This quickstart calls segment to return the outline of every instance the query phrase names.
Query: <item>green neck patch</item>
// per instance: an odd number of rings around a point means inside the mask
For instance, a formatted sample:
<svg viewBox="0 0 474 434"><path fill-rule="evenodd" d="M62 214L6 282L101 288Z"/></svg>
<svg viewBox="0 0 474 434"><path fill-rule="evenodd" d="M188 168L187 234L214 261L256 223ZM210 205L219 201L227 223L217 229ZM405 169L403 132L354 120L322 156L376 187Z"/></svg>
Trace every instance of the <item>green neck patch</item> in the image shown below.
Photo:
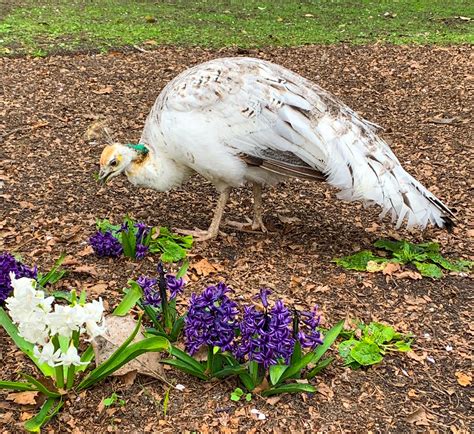
<svg viewBox="0 0 474 434"><path fill-rule="evenodd" d="M145 155L146 155L149 153L149 149L143 144L132 144L130 143L125 145L130 148L135 150L138 154Z"/></svg>

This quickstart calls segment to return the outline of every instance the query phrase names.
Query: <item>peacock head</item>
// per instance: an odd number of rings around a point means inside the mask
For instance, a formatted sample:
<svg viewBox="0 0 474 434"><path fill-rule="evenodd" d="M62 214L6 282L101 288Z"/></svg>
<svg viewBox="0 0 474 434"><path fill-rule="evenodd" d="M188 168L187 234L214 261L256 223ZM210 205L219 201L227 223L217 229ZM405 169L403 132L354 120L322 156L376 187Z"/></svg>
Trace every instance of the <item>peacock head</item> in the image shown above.
<svg viewBox="0 0 474 434"><path fill-rule="evenodd" d="M103 149L100 160L100 165L99 180L105 183L124 172L134 161L142 155L146 155L148 153L148 149L143 145L115 143L111 145L108 145Z"/></svg>

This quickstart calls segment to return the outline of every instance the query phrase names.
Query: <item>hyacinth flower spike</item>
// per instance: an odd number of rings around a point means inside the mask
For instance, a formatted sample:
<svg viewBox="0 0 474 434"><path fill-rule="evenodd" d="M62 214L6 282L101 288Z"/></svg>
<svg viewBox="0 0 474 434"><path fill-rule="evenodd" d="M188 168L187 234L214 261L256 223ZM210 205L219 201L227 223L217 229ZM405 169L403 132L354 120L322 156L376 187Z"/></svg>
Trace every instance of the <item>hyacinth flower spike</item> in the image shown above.
<svg viewBox="0 0 474 434"><path fill-rule="evenodd" d="M158 278L152 278L145 276L141 276L136 282L130 281L131 285L138 285L141 296L141 300L139 304L153 323L154 328L148 330L150 333L166 337L172 341L176 341L181 331L184 324L184 318L178 316L176 309L176 297L183 292L185 283L183 278L171 274L167 274L161 262L157 266ZM185 273L186 266L178 272L180 275Z"/></svg>

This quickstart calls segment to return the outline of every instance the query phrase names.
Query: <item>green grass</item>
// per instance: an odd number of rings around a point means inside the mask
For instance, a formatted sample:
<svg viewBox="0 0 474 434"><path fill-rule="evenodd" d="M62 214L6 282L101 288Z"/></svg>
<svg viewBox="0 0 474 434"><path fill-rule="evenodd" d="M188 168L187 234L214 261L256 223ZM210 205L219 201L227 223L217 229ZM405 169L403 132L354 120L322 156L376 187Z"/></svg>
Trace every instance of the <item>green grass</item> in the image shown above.
<svg viewBox="0 0 474 434"><path fill-rule="evenodd" d="M111 48L135 45L172 44L211 47L235 46L246 47L279 46L291 46L307 44L327 44L345 42L360 44L382 41L396 44L409 43L473 43L474 2L470 0L407 0L389 1L361 0L251 1L247 0L235 1L142 1L120 0L89 1L71 0L43 1L25 0L17 2L10 0L0 22L0 54L28 54L39 55L60 51L72 51L80 49L106 50Z"/></svg>

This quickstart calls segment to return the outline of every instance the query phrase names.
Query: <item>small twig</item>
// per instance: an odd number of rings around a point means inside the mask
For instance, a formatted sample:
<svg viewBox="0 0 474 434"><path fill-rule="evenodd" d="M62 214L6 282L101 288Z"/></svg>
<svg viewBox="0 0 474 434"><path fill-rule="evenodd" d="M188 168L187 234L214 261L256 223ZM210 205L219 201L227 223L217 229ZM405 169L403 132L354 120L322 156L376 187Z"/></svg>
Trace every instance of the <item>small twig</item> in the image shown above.
<svg viewBox="0 0 474 434"><path fill-rule="evenodd" d="M138 51L145 53L149 53L150 52L136 45L132 45L134 46L132 47Z"/></svg>
<svg viewBox="0 0 474 434"><path fill-rule="evenodd" d="M50 116L55 118L61 121L62 122L67 123L68 121L68 119L64 118L62 118L59 116L53 113L49 113L50 112L46 113L41 113L41 115L46 116Z"/></svg>

